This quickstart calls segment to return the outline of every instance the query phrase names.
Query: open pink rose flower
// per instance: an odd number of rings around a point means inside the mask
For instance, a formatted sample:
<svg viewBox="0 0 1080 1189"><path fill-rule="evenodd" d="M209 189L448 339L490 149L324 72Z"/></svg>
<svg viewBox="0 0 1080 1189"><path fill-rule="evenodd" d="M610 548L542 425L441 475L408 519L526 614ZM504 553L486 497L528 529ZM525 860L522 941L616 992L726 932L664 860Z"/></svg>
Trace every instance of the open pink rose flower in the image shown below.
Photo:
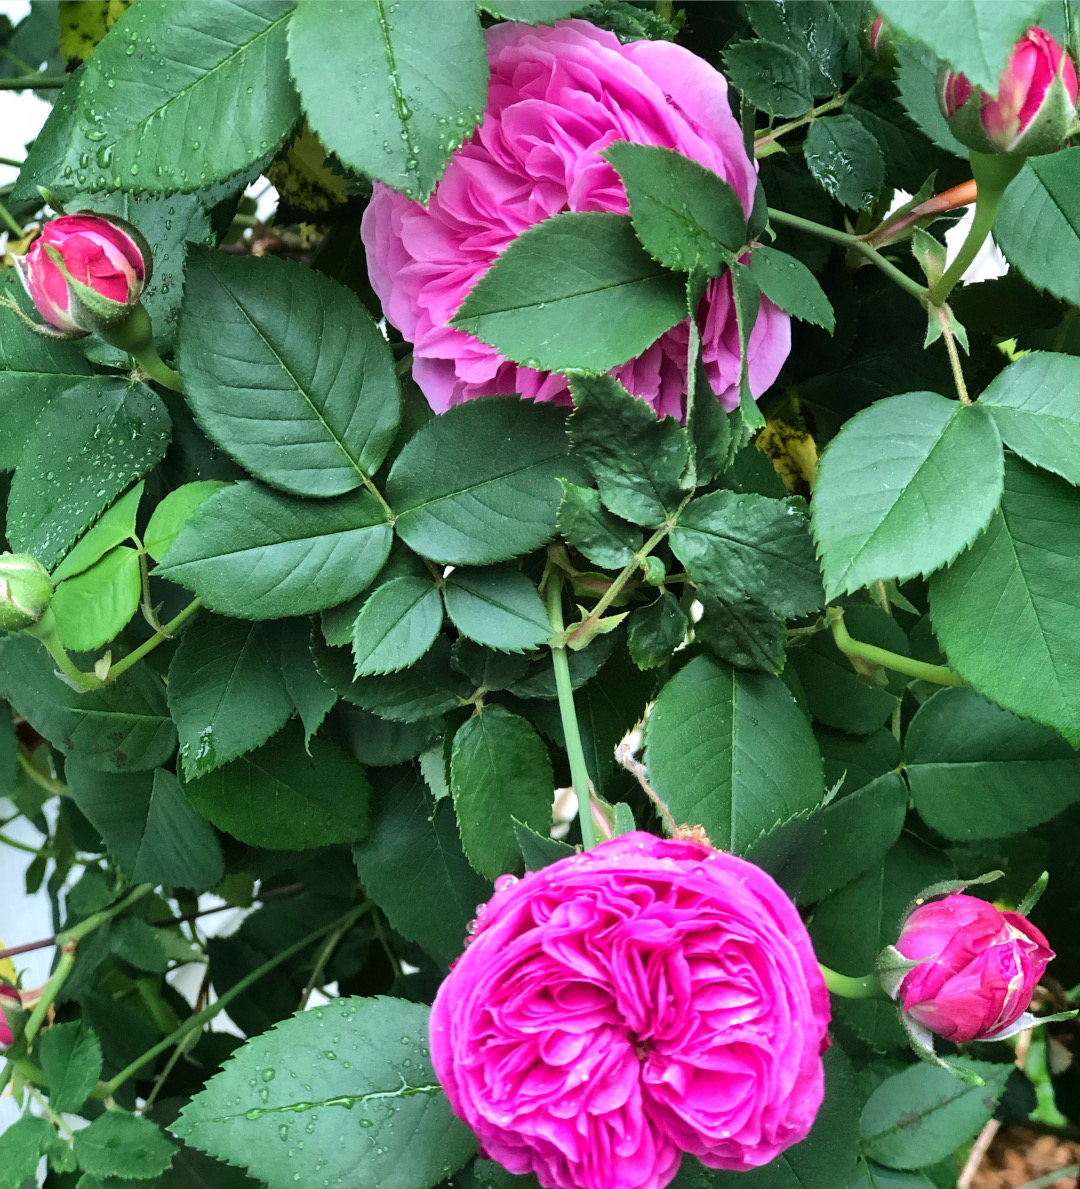
<svg viewBox="0 0 1080 1189"><path fill-rule="evenodd" d="M471 289L507 245L530 226L563 211L629 211L624 186L599 152L619 139L676 150L718 174L731 185L749 215L756 183L755 167L745 152L740 128L731 111L725 77L686 49L666 42L638 41L628 44L582 20L566 20L552 27L505 23L487 30L491 76L488 107L480 127L450 162L427 207L377 183L361 224L371 279L388 319L414 344L414 376L437 412L473 397L515 393L534 399L570 403L565 378L517 365L468 334L447 326ZM675 326L637 358L615 369L613 374L660 415L684 416L689 321ZM730 277L711 281L699 309L705 369L713 389L726 409L737 406L740 353ZM763 298L749 345L749 383L756 397L772 384L790 350L789 317Z"/></svg>
<svg viewBox="0 0 1080 1189"><path fill-rule="evenodd" d="M490 902L482 908L472 940L438 991L430 1021L434 1067L455 1111L478 1135L482 1152L515 1173L534 1172L549 1189L661 1189L675 1174L685 1152L713 1168L744 1170L766 1163L808 1134L823 1097L822 1053L829 1016L828 995L805 928L792 902L767 874L746 861L694 842L631 833L518 879L503 875Z"/></svg>

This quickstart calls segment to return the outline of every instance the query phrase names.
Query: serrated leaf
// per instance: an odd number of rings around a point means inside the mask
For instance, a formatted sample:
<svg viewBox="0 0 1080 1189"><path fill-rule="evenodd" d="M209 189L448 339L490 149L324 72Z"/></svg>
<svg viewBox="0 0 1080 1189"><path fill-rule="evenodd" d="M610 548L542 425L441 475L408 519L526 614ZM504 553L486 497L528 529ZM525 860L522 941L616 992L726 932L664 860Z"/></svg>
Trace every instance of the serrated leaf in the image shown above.
<svg viewBox="0 0 1080 1189"><path fill-rule="evenodd" d="M445 580L443 595L448 616L463 635L487 647L501 651L520 652L540 647L552 634L547 610L532 581L519 571L508 568L471 569L458 567Z"/></svg>
<svg viewBox="0 0 1080 1189"><path fill-rule="evenodd" d="M874 136L852 115L840 114L816 120L811 124L803 146L804 158L811 173L828 193L849 208L861 210L870 205L884 185L884 159Z"/></svg>
<svg viewBox="0 0 1080 1189"><path fill-rule="evenodd" d="M373 796L371 831L367 839L353 848L353 855L366 892L387 916L393 928L410 940L415 941L446 964L462 953L468 922L476 917L476 904L485 902L491 895L491 885L473 870L463 852L454 814L448 799L439 804L433 800L417 770L410 765L393 783L377 787Z"/></svg>
<svg viewBox="0 0 1080 1189"><path fill-rule="evenodd" d="M138 611L141 591L140 556L136 549L117 545L86 570L62 583L56 588L51 605L60 644L69 650L83 652L96 650L115 638Z"/></svg>
<svg viewBox="0 0 1080 1189"><path fill-rule="evenodd" d="M156 561L161 561L176 538L201 505L212 495L227 485L220 480L203 480L185 484L168 493L155 507L143 535L143 542L148 554ZM65 567L81 546L81 542L65 560L60 569Z"/></svg>
<svg viewBox="0 0 1080 1189"><path fill-rule="evenodd" d="M939 63L936 55L917 42L901 42L896 48L898 67L896 78L899 102L904 110L922 133L940 148L953 155L967 158L968 150L954 136L937 103L935 81ZM927 172L922 169L921 177Z"/></svg>
<svg viewBox="0 0 1080 1189"><path fill-rule="evenodd" d="M102 375L71 388L54 398L28 435L12 485L8 507L7 534L13 549L32 553L49 568L59 560L77 538L117 496L162 459L171 433L170 418L158 397L145 385Z"/></svg>
<svg viewBox="0 0 1080 1189"><path fill-rule="evenodd" d="M587 465L597 482L601 499L610 511L633 522L650 526L662 524L676 511L686 494L681 485L688 458L686 431L673 417L660 420L645 402L631 395L613 376L573 376L570 381L575 407L568 426L575 457Z"/></svg>
<svg viewBox="0 0 1080 1189"><path fill-rule="evenodd" d="M789 47L767 40L738 41L723 52L724 73L734 87L744 95L754 106L775 116L792 117L804 114L813 106L814 88L810 65L807 60Z"/></svg>
<svg viewBox="0 0 1080 1189"><path fill-rule="evenodd" d="M264 619L306 614L346 601L370 584L384 564L391 544L391 530L377 501L365 490L331 500L309 501L274 492L248 481L224 488L204 502L174 541L154 572L190 588L210 609L243 618Z"/></svg>
<svg viewBox="0 0 1080 1189"><path fill-rule="evenodd" d="M366 1189L429 1189L462 1166L475 1153L475 1140L465 1125L455 1118L435 1075L428 1050L428 1006L380 996L369 1000L355 997L334 1000L322 1008L299 1013L244 1045L183 1111L170 1130L191 1145L246 1169L273 1189L293 1189L293 1175ZM367 1121L358 1143L343 1143L343 1116ZM294 1140L292 1159L281 1159L283 1127L286 1144Z"/></svg>
<svg viewBox="0 0 1080 1189"><path fill-rule="evenodd" d="M183 770L187 780L201 775L260 745L284 725L294 710L280 668L280 633L276 624L254 623L202 613L184 631L169 668L168 698L171 715L177 726Z"/></svg>
<svg viewBox="0 0 1080 1189"><path fill-rule="evenodd" d="M568 444L563 410L512 398L493 398L461 404L432 419L410 439L395 461L386 484L386 495L396 514L395 528L400 538L417 553L443 564L484 565L507 560L539 547L554 535L560 494L559 476L579 477L579 469L567 458Z"/></svg>
<svg viewBox="0 0 1080 1189"><path fill-rule="evenodd" d="M576 369L605 372L635 357L686 316L685 294L679 277L654 261L637 240L629 216L605 212L566 212L540 222L513 239L470 292L450 323L525 366L557 371Z"/></svg>
<svg viewBox="0 0 1080 1189"><path fill-rule="evenodd" d="M781 679L769 675L741 671L706 656L696 657L661 689L647 723L645 760L653 786L680 823L703 825L714 846L741 854L761 835L819 804L823 793L820 757L808 723Z"/></svg>
<svg viewBox="0 0 1080 1189"><path fill-rule="evenodd" d="M474 5L466 0L412 0L405 5L376 1L365 4L345 4L333 9L299 4L289 32L289 60L307 118L324 143L348 168L370 175L418 200L425 200L441 176L447 160L480 121L486 104L488 69L482 29ZM350 78L350 103L344 106L336 79Z"/></svg>
<svg viewBox="0 0 1080 1189"><path fill-rule="evenodd" d="M282 850L302 850L339 843L353 843L367 834L369 786L363 770L348 754L318 736L310 740L310 752L305 750L302 730L297 725L280 732L262 747L186 784L185 793L193 805L214 825L249 845Z"/></svg>
<svg viewBox="0 0 1080 1189"><path fill-rule="evenodd" d="M140 482L115 502L81 538L52 573L54 585L83 572L106 555L108 551L134 537L137 512L145 484Z"/></svg>
<svg viewBox="0 0 1080 1189"><path fill-rule="evenodd" d="M541 834L520 822L515 821L514 826L526 871L535 871L576 853L575 847L546 835Z"/></svg>
<svg viewBox="0 0 1080 1189"><path fill-rule="evenodd" d="M337 693L323 679L317 670L310 646L312 627L310 620L292 620L281 623L281 672L286 690L303 725L307 742L314 735L337 700Z"/></svg>
<svg viewBox="0 0 1080 1189"><path fill-rule="evenodd" d="M203 430L256 477L292 494L327 497L355 490L379 468L397 432L401 411L400 391L389 346L357 296L309 267L268 257L235 257L197 247L190 249L177 360L185 394ZM317 10L329 19L332 10ZM302 323L306 333L294 333Z"/></svg>
<svg viewBox="0 0 1080 1189"><path fill-rule="evenodd" d="M1080 590L1073 574L1080 557L1080 508L1075 489L1055 476L1035 469L1011 455L1006 460L1004 495L985 532L946 569L934 575L929 586L933 626L950 662L976 691L1018 714L1054 728L1074 745L1080 745L1080 641L1073 627L1080 607Z"/></svg>
<svg viewBox="0 0 1080 1189"><path fill-rule="evenodd" d="M747 239L746 214L733 188L715 173L673 149L618 140L600 154L616 169L626 190L633 226L643 245L658 262L677 271L701 270L710 277L720 276L732 254L738 255Z"/></svg>
<svg viewBox="0 0 1080 1189"><path fill-rule="evenodd" d="M761 603L751 600L728 602L703 595L703 616L694 627L695 637L717 656L738 668L756 669L775 674L784 669L787 629L784 619Z"/></svg>
<svg viewBox="0 0 1080 1189"><path fill-rule="evenodd" d="M51 1124L45 1119L26 1113L0 1133L0 1189L20 1189L24 1182L35 1173L40 1157L55 1133Z"/></svg>
<svg viewBox="0 0 1080 1189"><path fill-rule="evenodd" d="M832 305L812 272L798 258L778 250L757 244L750 255L749 266L751 276L764 295L777 306L797 318L817 325L832 333L836 321Z"/></svg>
<svg viewBox="0 0 1080 1189"><path fill-rule="evenodd" d="M668 660L676 648L684 642L689 625L689 621L678 600L670 591L664 590L654 602L647 606L636 609L629 618L627 632L627 643L631 658L640 669L655 668Z"/></svg>
<svg viewBox="0 0 1080 1189"><path fill-rule="evenodd" d="M450 763L451 789L465 853L476 870L491 879L520 867L520 853L513 824L515 819L538 830L550 828L554 785L550 760L544 743L529 722L497 705L486 705L470 718L455 733Z"/></svg>
<svg viewBox="0 0 1080 1189"><path fill-rule="evenodd" d="M401 576L380 585L365 602L353 625L352 643L357 676L385 673L407 668L421 658L433 644L443 623L443 608L438 588L432 579Z"/></svg>
<svg viewBox="0 0 1080 1189"><path fill-rule="evenodd" d="M823 600L821 580L801 501L787 500L780 501L753 494L739 495L729 491L717 491L696 499L684 509L670 537L672 550L684 564L693 582L711 596L735 604L746 599L755 600L786 616L803 615L819 608Z"/></svg>
<svg viewBox="0 0 1080 1189"><path fill-rule="evenodd" d="M833 440L822 456L811 512L829 599L884 578L904 579L933 572L951 561L984 530L1000 500L1004 465L999 436L990 416L980 405L964 406L928 391L887 398L856 415Z"/></svg>
<svg viewBox="0 0 1080 1189"><path fill-rule="evenodd" d="M102 1072L102 1047L95 1032L83 1020L55 1025L42 1034L36 1050L36 1056L47 1078L50 1107L59 1112L77 1112L95 1087Z"/></svg>
<svg viewBox="0 0 1080 1189"><path fill-rule="evenodd" d="M143 1179L159 1175L170 1166L177 1146L162 1133L161 1129L147 1118L115 1111L106 1111L85 1128L75 1132L74 1149L81 1168L86 1172L99 1177L117 1176L124 1179Z"/></svg>
<svg viewBox="0 0 1080 1189"><path fill-rule="evenodd" d="M593 564L609 569L618 569L628 564L642 544L642 535L640 529L614 516L603 506L598 492L594 489L581 487L567 480L561 480L564 495L558 509L557 528L568 544L579 551Z"/></svg>
<svg viewBox="0 0 1080 1189"><path fill-rule="evenodd" d="M581 10L591 7L592 0L581 3L576 0L477 0L477 6L501 20L509 20L532 24L549 24L571 16Z"/></svg>

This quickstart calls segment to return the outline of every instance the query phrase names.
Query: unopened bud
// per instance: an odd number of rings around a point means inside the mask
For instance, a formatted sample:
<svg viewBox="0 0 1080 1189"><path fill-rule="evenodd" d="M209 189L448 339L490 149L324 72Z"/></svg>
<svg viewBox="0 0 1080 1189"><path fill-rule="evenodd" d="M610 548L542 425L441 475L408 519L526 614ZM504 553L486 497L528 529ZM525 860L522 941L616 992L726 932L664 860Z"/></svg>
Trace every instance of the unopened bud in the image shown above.
<svg viewBox="0 0 1080 1189"><path fill-rule="evenodd" d="M53 584L47 571L36 559L27 554L1 553L0 558L0 630L17 631L31 626L39 621L52 601Z"/></svg>

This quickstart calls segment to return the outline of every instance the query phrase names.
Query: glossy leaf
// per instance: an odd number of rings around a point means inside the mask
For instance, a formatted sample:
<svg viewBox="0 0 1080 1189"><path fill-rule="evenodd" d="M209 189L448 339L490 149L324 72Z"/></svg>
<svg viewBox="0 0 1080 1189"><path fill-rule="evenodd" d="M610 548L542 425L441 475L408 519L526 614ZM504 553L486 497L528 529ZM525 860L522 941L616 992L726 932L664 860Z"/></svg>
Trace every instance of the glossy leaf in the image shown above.
<svg viewBox="0 0 1080 1189"><path fill-rule="evenodd" d="M832 333L835 323L835 316L831 303L811 271L796 257L769 247L757 244L750 256L749 267L752 278L766 297L781 309L800 319L822 327Z"/></svg>
<svg viewBox="0 0 1080 1189"><path fill-rule="evenodd" d="M563 497L558 510L557 524L559 532L568 543L596 565L610 569L618 569L629 563L642 543L642 535L639 529L609 513L602 503L598 491L562 480Z"/></svg>
<svg viewBox="0 0 1080 1189"><path fill-rule="evenodd" d="M137 513L145 485L140 481L104 512L92 528L88 530L53 571L52 578L55 584L82 573L108 553L114 547L131 539L135 533Z"/></svg>
<svg viewBox="0 0 1080 1189"><path fill-rule="evenodd" d="M406 668L421 658L433 644L443 622L443 608L438 587L431 579L402 576L380 585L365 602L353 625L353 648L357 676L392 672Z"/></svg>
<svg viewBox="0 0 1080 1189"><path fill-rule="evenodd" d="M521 572L508 568L473 569L457 568L447 579L442 591L448 616L463 635L487 647L503 651L520 652L539 647L553 635L546 607L532 581Z"/></svg>
<svg viewBox="0 0 1080 1189"><path fill-rule="evenodd" d="M818 119L809 126L803 150L808 169L828 193L849 208L861 210L870 205L884 185L884 160L877 142L855 117L847 113Z"/></svg>

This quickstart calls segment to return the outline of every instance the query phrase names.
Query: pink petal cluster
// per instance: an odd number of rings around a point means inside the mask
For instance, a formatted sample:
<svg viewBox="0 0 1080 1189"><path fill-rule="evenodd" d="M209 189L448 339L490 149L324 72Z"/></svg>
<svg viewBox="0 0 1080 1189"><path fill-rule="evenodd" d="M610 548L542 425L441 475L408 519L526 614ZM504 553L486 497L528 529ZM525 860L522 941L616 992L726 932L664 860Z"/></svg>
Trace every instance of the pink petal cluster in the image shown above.
<svg viewBox="0 0 1080 1189"><path fill-rule="evenodd" d="M954 894L916 908L907 918L895 948L906 958L920 961L901 981L898 994L902 1008L930 1030L957 1044L990 1037L1012 1026L1029 1006L1034 988L1054 955L1042 933L1019 913L1001 911L982 899L962 894Z"/></svg>
<svg viewBox="0 0 1080 1189"><path fill-rule="evenodd" d="M92 329L81 321L73 310L67 280L47 251L47 245L58 251L68 272L75 280L92 288L98 295L119 303L131 303L137 300L147 279L147 264L140 246L126 228L109 218L89 213L61 216L47 223L26 254L15 259L20 278L41 316L56 329L74 334L85 333Z"/></svg>
<svg viewBox="0 0 1080 1189"><path fill-rule="evenodd" d="M552 27L505 23L487 30L491 76L488 107L479 129L455 155L426 207L378 183L361 225L371 279L388 319L414 344L414 377L437 412L469 398L516 392L533 399L570 402L564 377L516 365L472 336L447 326L468 293L507 245L532 225L563 211L629 211L624 186L600 152L618 139L673 149L709 168L731 185L749 215L757 178L731 110L725 77L688 50L666 42L639 41L628 44L582 20L566 20ZM640 356L612 373L660 415L684 415L689 321L667 332ZM727 409L738 404L739 346L730 277L710 282L700 308L705 369L714 391ZM790 350L789 317L763 298L749 345L749 383L756 397L773 382Z"/></svg>
<svg viewBox="0 0 1080 1189"><path fill-rule="evenodd" d="M631 833L518 879L502 876L469 944L438 992L431 1017L432 1054L437 1073L455 1111L476 1132L483 1152L515 1173L534 1172L548 1189L663 1189L688 1152L712 1168L743 1170L764 1164L807 1135L821 1103L829 998L805 928L792 902L767 874L746 861L695 842Z"/></svg>

